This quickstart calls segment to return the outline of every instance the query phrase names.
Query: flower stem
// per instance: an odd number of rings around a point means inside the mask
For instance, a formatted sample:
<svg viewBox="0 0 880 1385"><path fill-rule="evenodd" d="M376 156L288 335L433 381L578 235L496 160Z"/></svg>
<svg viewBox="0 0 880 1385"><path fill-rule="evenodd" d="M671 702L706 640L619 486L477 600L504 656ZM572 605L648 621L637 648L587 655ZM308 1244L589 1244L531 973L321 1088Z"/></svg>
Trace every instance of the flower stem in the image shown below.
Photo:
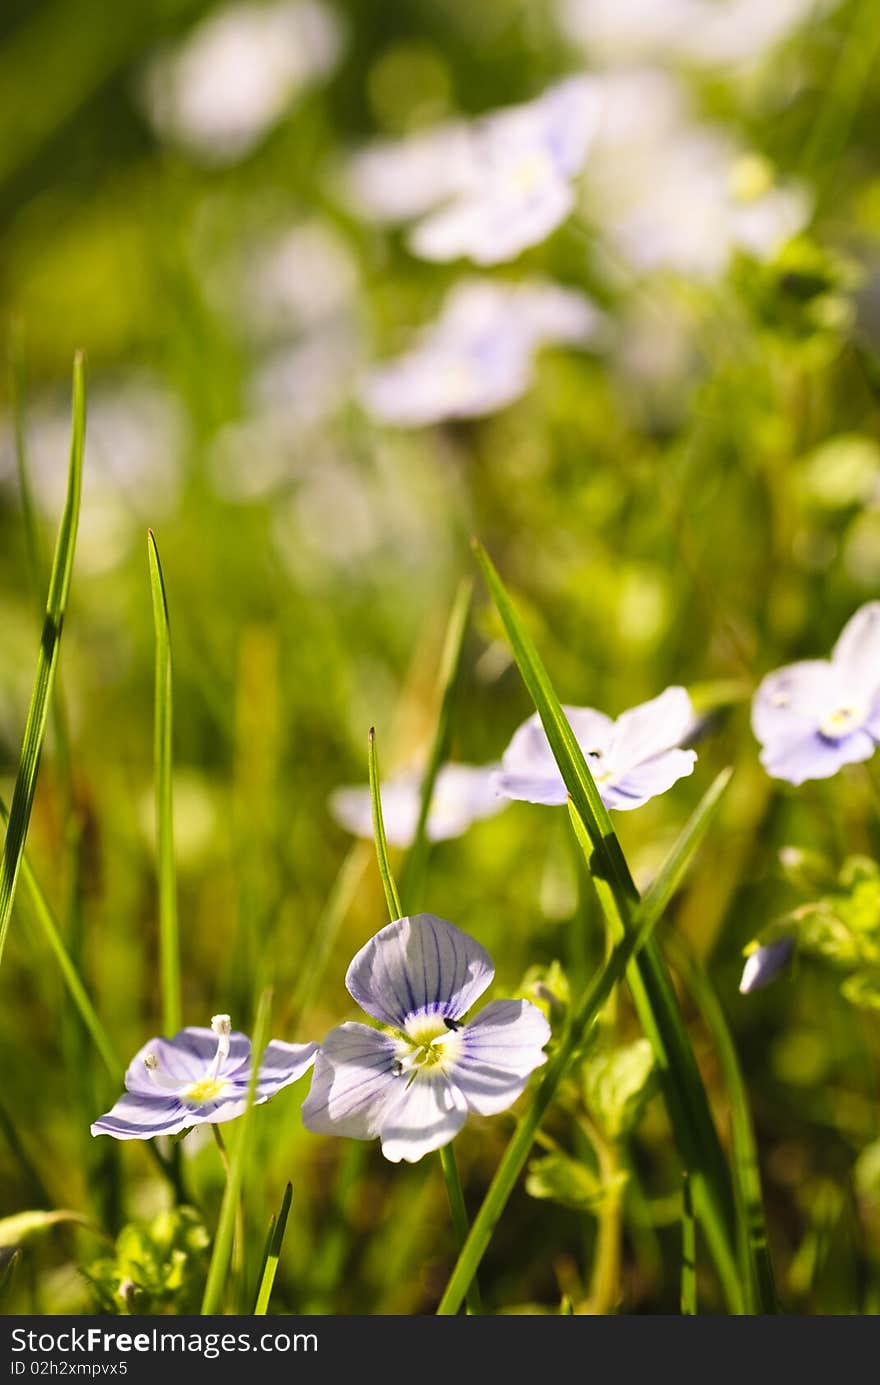
<svg viewBox="0 0 880 1385"><path fill-rule="evenodd" d="M243 1211L241 1197L236 1198L235 1225L231 1261L233 1276L238 1280L243 1268L244 1232ZM231 1167L228 1151L218 1124L212 1124L211 1127L225 1173L227 1185L230 1179Z"/></svg>
<svg viewBox="0 0 880 1385"><path fill-rule="evenodd" d="M403 911L397 887L389 864L387 843L382 812L375 729L371 726L368 741L368 763L372 808L374 834L378 866L384 889L391 922L403 917Z"/></svg>
<svg viewBox="0 0 880 1385"><path fill-rule="evenodd" d="M469 1225L453 1144L450 1142L439 1150L448 1197L452 1222L460 1250L464 1247L468 1237ZM469 1315L480 1315L482 1311L481 1297L475 1275L466 1292L466 1310Z"/></svg>

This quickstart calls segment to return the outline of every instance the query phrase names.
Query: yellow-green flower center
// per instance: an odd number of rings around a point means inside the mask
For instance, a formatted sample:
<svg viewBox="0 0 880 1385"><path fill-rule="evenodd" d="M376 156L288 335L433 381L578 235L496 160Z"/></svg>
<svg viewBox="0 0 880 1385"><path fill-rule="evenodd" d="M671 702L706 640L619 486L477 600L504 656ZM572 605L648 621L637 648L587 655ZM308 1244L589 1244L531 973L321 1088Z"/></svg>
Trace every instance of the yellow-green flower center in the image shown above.
<svg viewBox="0 0 880 1385"><path fill-rule="evenodd" d="M408 1021L397 1048L396 1063L399 1072L409 1074L411 1079L422 1073L444 1072L454 1065L461 1052L462 1041L456 1024L448 1022L441 1016L430 1015L416 1017Z"/></svg>
<svg viewBox="0 0 880 1385"><path fill-rule="evenodd" d="M207 1076L195 1082L182 1093L182 1098L185 1102L202 1103L217 1100L228 1084L225 1079L213 1076Z"/></svg>

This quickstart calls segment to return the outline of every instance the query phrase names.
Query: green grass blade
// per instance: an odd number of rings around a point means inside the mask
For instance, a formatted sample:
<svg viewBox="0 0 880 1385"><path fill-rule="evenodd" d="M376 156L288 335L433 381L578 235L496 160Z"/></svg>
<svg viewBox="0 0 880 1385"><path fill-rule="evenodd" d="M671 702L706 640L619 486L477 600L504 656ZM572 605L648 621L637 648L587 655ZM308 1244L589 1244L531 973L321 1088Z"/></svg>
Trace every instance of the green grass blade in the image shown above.
<svg viewBox="0 0 880 1385"><path fill-rule="evenodd" d="M229 1174L223 1196L201 1309L202 1315L211 1315L222 1311L221 1306L230 1263L237 1210L239 1205L248 1150L255 1098L262 1055L267 1043L272 992L267 988L261 995L254 1027L252 1050L252 1066L248 1088L245 1111L239 1119L238 1139L230 1161Z"/></svg>
<svg viewBox="0 0 880 1385"><path fill-rule="evenodd" d="M453 1144L452 1141L438 1150L446 1186L452 1224L460 1251L465 1247L469 1231L468 1217ZM474 1275L465 1295L468 1315L482 1315L482 1302L476 1275Z"/></svg>
<svg viewBox="0 0 880 1385"><path fill-rule="evenodd" d="M276 1275L292 1200L292 1185L288 1181L278 1215L272 1219L263 1266L261 1270L253 1313L257 1315L266 1315Z"/></svg>
<svg viewBox="0 0 880 1385"><path fill-rule="evenodd" d="M166 591L155 537L151 529L148 533L148 555L155 633L155 680L154 747L156 796L156 845L158 866L160 957L163 1032L170 1036L181 1028L182 1016L176 876L174 850L172 769L173 706L170 631Z"/></svg>
<svg viewBox="0 0 880 1385"><path fill-rule="evenodd" d="M384 890L389 914L391 921L404 917L399 894L390 866L381 801L380 782L376 744L375 728L370 728L368 742L368 763L374 835L378 867Z"/></svg>
<svg viewBox="0 0 880 1385"><path fill-rule="evenodd" d="M80 505L85 422L85 365L83 355L76 355L73 372L72 436L66 500L58 535L52 567L35 682L25 730L0 867L0 961L5 946L33 803L41 754L46 731L72 572Z"/></svg>
<svg viewBox="0 0 880 1385"><path fill-rule="evenodd" d="M682 944L676 941L672 944L671 957L699 1011L713 1042L727 1089L731 1112L731 1139L733 1154L734 1184L739 1212L741 1275L747 1292L747 1312L761 1314L774 1314L779 1311L769 1251L759 1164L748 1098L733 1038L719 998L705 970Z"/></svg>
<svg viewBox="0 0 880 1385"><path fill-rule="evenodd" d="M411 910L418 907L423 883L428 849L426 828L438 772L447 756L451 737L452 714L458 683L473 593L473 583L465 578L458 588L446 632L438 679L439 708L434 737L422 781L419 814L413 840L406 857L401 878L401 892Z"/></svg>
<svg viewBox="0 0 880 1385"><path fill-rule="evenodd" d="M730 1174L717 1132L708 1099L666 966L657 944L652 940L639 954L628 973L628 981L642 1028L653 1045L668 1114L684 1165L691 1171L695 1203L731 1310L740 1311L743 1305L736 1250L737 1216ZM518 667L534 702L576 814L584 828L587 863L613 939L619 942L631 927L639 897L623 853L588 766L537 651L489 557L478 543L474 550L491 595L507 631Z"/></svg>
<svg viewBox="0 0 880 1385"><path fill-rule="evenodd" d="M682 1315L697 1315L696 1255L696 1233L691 1186L689 1176L685 1173L682 1191L683 1200L682 1213L682 1257L680 1303Z"/></svg>
<svg viewBox="0 0 880 1385"><path fill-rule="evenodd" d="M55 958L67 989L84 1025L94 1044L96 1051L113 1079L121 1084L124 1073L124 1067L98 1015L75 965L66 948L58 920L30 864L27 855L23 854L20 868L21 880L28 895L34 915ZM0 818L7 824L9 815L5 804L0 798Z"/></svg>
<svg viewBox="0 0 880 1385"><path fill-rule="evenodd" d="M630 931L615 945L605 966L589 985L579 1007L562 1036L555 1054L547 1065L532 1102L519 1121L472 1227L436 1312L447 1316L457 1313L530 1152L537 1131L588 1032L632 960L648 942L686 868L704 838L731 776L727 769L717 777L691 817L642 902ZM572 816L580 831L586 831L573 811Z"/></svg>

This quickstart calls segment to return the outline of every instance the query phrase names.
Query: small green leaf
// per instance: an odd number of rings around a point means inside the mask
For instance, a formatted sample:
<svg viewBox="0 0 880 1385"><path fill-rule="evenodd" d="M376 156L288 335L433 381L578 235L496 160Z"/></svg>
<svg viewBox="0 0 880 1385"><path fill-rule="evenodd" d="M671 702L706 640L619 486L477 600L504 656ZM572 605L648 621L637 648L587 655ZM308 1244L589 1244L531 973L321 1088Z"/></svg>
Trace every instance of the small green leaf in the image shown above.
<svg viewBox="0 0 880 1385"><path fill-rule="evenodd" d="M21 1257L21 1250L17 1248L0 1248L0 1296L8 1288Z"/></svg>
<svg viewBox="0 0 880 1385"><path fill-rule="evenodd" d="M859 1008L868 1009L880 1009L880 970L857 971L842 982L841 993L847 1001Z"/></svg>
<svg viewBox="0 0 880 1385"><path fill-rule="evenodd" d="M581 1211L596 1212L612 1197L619 1193L627 1179L626 1171L618 1171L608 1182L603 1182L597 1173L565 1154L555 1152L531 1161L526 1181L526 1190L533 1198L550 1200Z"/></svg>
<svg viewBox="0 0 880 1385"><path fill-rule="evenodd" d="M622 1139L634 1130L649 1100L657 1089L655 1059L651 1045L647 1039L639 1039L633 1043L608 1052L597 1054L586 1061L583 1074L585 1094L588 1109L607 1137L612 1140Z"/></svg>
<svg viewBox="0 0 880 1385"><path fill-rule="evenodd" d="M35 1210L16 1214L0 1220L0 1248L18 1247L33 1238L63 1224L74 1224L89 1230L100 1236L104 1236L104 1232L87 1218L78 1212L66 1210Z"/></svg>

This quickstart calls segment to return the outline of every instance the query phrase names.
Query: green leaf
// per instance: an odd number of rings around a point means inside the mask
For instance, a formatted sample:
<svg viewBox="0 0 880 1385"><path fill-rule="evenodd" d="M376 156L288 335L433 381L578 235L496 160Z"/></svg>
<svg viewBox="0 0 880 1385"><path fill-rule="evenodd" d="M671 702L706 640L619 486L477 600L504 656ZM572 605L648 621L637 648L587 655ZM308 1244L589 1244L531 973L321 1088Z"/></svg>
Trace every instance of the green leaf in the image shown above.
<svg viewBox="0 0 880 1385"><path fill-rule="evenodd" d="M683 1180L682 1199L682 1257L680 1303L682 1315L697 1315L696 1254L696 1230L690 1181L686 1173Z"/></svg>
<svg viewBox="0 0 880 1385"><path fill-rule="evenodd" d="M20 870L22 883L30 899L34 915L55 958L65 984L83 1023L110 1075L121 1084L124 1076L124 1067L100 1019L76 967L64 943L58 919L37 879L25 852L22 857ZM0 798L0 816L4 823L8 822L8 810Z"/></svg>
<svg viewBox="0 0 880 1385"><path fill-rule="evenodd" d="M36 1210L19 1213L0 1220L0 1249L20 1246L33 1239L60 1225L75 1225L85 1228L97 1236L105 1237L105 1233L85 1216L74 1211L66 1210Z"/></svg>
<svg viewBox="0 0 880 1385"><path fill-rule="evenodd" d="M642 1028L654 1048L662 1090L683 1164L691 1171L695 1203L731 1309L740 1311L742 1297L736 1250L736 1211L730 1174L701 1076L663 957L654 941L647 942L628 971L628 980ZM476 557L508 635L518 667L537 710L570 798L573 818L612 938L619 942L633 929L639 897L619 842L584 757L533 642L521 622L499 576L486 552L475 542Z"/></svg>
<svg viewBox="0 0 880 1385"><path fill-rule="evenodd" d="M10 1285L16 1268L21 1258L21 1250L17 1248L0 1248L0 1298Z"/></svg>
<svg viewBox="0 0 880 1385"><path fill-rule="evenodd" d="M605 966L591 982L564 1031L555 1054L548 1063L543 1076L508 1145L455 1266L437 1310L443 1316L457 1313L529 1154L535 1136L593 1023L616 985L622 979L629 961L644 946L662 915L672 893L708 829L731 775L728 770L718 776L686 825L642 903L635 928L616 944Z"/></svg>
<svg viewBox="0 0 880 1385"><path fill-rule="evenodd" d="M868 1009L880 1009L880 970L866 970L856 972L847 978L841 985L841 993L846 1000L859 1008Z"/></svg>
<svg viewBox="0 0 880 1385"><path fill-rule="evenodd" d="M656 1088L656 1069L652 1047L646 1039L640 1039L630 1044L589 1058L584 1065L583 1076L587 1108L609 1140L619 1140L632 1133Z"/></svg>
<svg viewBox="0 0 880 1385"><path fill-rule="evenodd" d="M0 868L0 961L4 951L34 798L41 754L47 726L72 573L80 505L83 451L85 430L85 363L79 353L74 360L73 381L72 434L66 501L55 549L35 681L24 735Z"/></svg>
<svg viewBox="0 0 880 1385"><path fill-rule="evenodd" d="M155 634L155 678L154 745L159 903L160 963L163 1024L163 1032L170 1036L182 1027L182 1015L173 816L172 770L172 743L173 709L171 645L167 598L155 535L151 529L148 533L148 556Z"/></svg>
<svg viewBox="0 0 880 1385"><path fill-rule="evenodd" d="M274 1283L292 1201L292 1185L288 1181L277 1218L273 1216L270 1227L264 1259L259 1278L255 1302L253 1311L254 1315L266 1315Z"/></svg>
<svg viewBox="0 0 880 1385"><path fill-rule="evenodd" d="M775 1314L778 1310L772 1265L770 1260L759 1164L748 1098L733 1039L721 1004L706 972L680 942L675 942L672 954L677 968L700 1013L711 1036L724 1078L730 1104L735 1195L738 1211L739 1250L748 1313Z"/></svg>
<svg viewBox="0 0 880 1385"><path fill-rule="evenodd" d="M173 1311L180 1314L195 1314L198 1309L207 1263L210 1240L201 1216L190 1206L180 1206L161 1213L147 1224L131 1223L124 1226L117 1237L113 1253L89 1264L84 1271L103 1311L114 1313L151 1313Z"/></svg>
<svg viewBox="0 0 880 1385"><path fill-rule="evenodd" d="M529 1195L537 1199L547 1199L578 1210L597 1213L611 1197L618 1195L627 1180L627 1172L618 1171L610 1181L604 1182L599 1175L584 1164L560 1152L555 1152L531 1161L525 1187Z"/></svg>

